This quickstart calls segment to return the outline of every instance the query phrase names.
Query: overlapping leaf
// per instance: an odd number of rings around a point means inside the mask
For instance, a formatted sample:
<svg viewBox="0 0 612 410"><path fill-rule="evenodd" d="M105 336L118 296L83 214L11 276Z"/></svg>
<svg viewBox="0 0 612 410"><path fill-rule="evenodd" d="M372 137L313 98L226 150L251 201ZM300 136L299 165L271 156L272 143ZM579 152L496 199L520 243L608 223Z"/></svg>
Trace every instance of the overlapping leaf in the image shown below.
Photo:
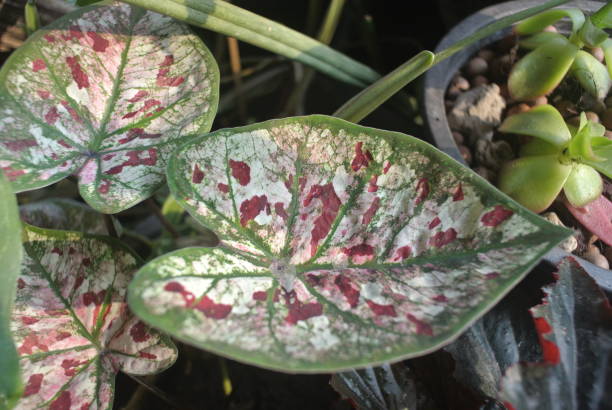
<svg viewBox="0 0 612 410"><path fill-rule="evenodd" d="M216 110L218 99L218 69L210 53L198 37L192 34L187 27L167 17L126 5L116 4L81 8L32 35L25 44L11 56L0 72L0 167L12 181L17 192L49 185L71 174L78 174L81 194L91 206L102 212L113 213L127 208L151 195L164 181L164 168L169 154L189 133L209 131Z"/></svg>
<svg viewBox="0 0 612 410"><path fill-rule="evenodd" d="M542 255L568 234L530 213L472 173L420 140L401 134L362 127L323 115L271 121L246 127L218 131L184 145L171 156L167 175L173 194L196 219L217 232L223 243L217 248L185 248L153 260L139 272L130 286L129 303L135 313L145 320L190 343L239 360L285 371L330 371L367 365L422 354L449 342L504 295Z"/></svg>
<svg viewBox="0 0 612 410"><path fill-rule="evenodd" d="M0 171L0 260L2 264L0 272L0 409L11 409L22 392L23 386L20 375L19 360L10 330L10 320L16 288L17 277L19 276L22 253L21 238L21 228L17 208L17 202L9 182Z"/></svg>
<svg viewBox="0 0 612 410"><path fill-rule="evenodd" d="M133 374L148 374L160 371L172 364L176 357L176 350L171 342L148 327L131 314L125 301L126 288L137 266L137 261L131 253L110 238L86 235L73 232L55 231L26 227L24 240L25 258L19 281L12 325L26 385L23 396L18 404L19 409L37 408L44 406L54 409L67 408L112 409L115 375L120 370Z"/></svg>
<svg viewBox="0 0 612 410"><path fill-rule="evenodd" d="M508 409L594 409L607 408L612 400L609 385L612 343L612 310L606 296L587 273L572 258L565 258L559 266L559 281L545 289L547 295L543 303L531 309L543 353L543 362L517 364L509 368L502 381L501 399L505 402Z"/></svg>

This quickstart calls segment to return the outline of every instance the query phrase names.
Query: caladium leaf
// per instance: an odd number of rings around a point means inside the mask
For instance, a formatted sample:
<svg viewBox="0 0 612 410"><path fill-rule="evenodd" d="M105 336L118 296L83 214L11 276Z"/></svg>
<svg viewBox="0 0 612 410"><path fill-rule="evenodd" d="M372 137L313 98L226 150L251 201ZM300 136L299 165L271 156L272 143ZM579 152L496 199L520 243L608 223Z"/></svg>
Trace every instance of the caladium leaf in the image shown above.
<svg viewBox="0 0 612 410"><path fill-rule="evenodd" d="M105 235L109 234L107 227L104 220L99 213L83 203L71 199L63 198L53 198L37 202L21 205L19 209L20 215L23 221L31 225L47 229L58 229L76 231L92 234L98 234Z"/></svg>
<svg viewBox="0 0 612 410"><path fill-rule="evenodd" d="M592 55L580 49L576 55L570 71L572 75L576 78L583 88L593 96L601 100L605 98L612 85L612 81L609 73L605 65L600 62Z"/></svg>
<svg viewBox="0 0 612 410"><path fill-rule="evenodd" d="M600 240L612 247L612 203L604 196L602 195L598 198L582 207L576 207L568 202L565 202L565 206L580 223L592 233L598 236Z"/></svg>
<svg viewBox="0 0 612 410"><path fill-rule="evenodd" d="M517 100L529 100L549 93L560 83L565 76L572 65L579 48L562 36L555 40L548 41L526 55L514 65L508 80L508 89L513 98Z"/></svg>
<svg viewBox="0 0 612 410"><path fill-rule="evenodd" d="M131 252L111 238L63 231L47 230L26 226L24 244L25 256L18 288L12 324L26 385L19 406L20 410L48 406L52 409L69 408L112 409L115 375L119 370L133 374L147 374L159 372L172 364L176 358L176 349L169 339L150 329L129 312L125 298L126 289L138 262Z"/></svg>
<svg viewBox="0 0 612 410"><path fill-rule="evenodd" d="M164 181L164 169L169 153L191 133L209 131L216 110L218 98L218 69L208 49L186 26L167 17L123 4L83 7L38 31L9 58L0 72L0 166L11 180L17 192L46 186L71 174L78 174L80 193L93 208L106 213L121 211L150 196Z"/></svg>
<svg viewBox="0 0 612 410"><path fill-rule="evenodd" d="M545 289L547 295L543 303L531 309L543 352L544 362L536 363L518 364L509 368L502 381L502 389L500 397L509 409L599 409L612 400L612 392L606 386L609 382L610 352L612 348L612 310L607 298L588 274L571 258L566 258L559 265L558 282Z"/></svg>
<svg viewBox="0 0 612 410"><path fill-rule="evenodd" d="M557 109L550 105L546 104L537 106L530 110L519 114L512 115L506 118L499 128L501 132L527 135L535 137L554 145L558 147L563 147L571 138L571 134L562 116Z"/></svg>
<svg viewBox="0 0 612 410"><path fill-rule="evenodd" d="M191 141L173 153L168 166L168 181L174 197L198 220L216 232L223 241L218 248L187 248L157 258L141 269L130 286L129 304L139 317L189 343L235 359L275 369L296 372L331 371L374 364L423 354L449 342L508 291L545 251L567 235L567 231L553 227L514 203L479 177L424 142L402 134L367 128L324 115L275 120L240 128L221 130Z"/></svg>
<svg viewBox="0 0 612 410"><path fill-rule="evenodd" d="M20 374L19 360L10 329L10 320L20 268L22 255L21 236L21 228L17 208L17 201L12 192L12 186L0 171L0 225L1 229L0 240L0 259L2 266L0 273L0 399L0 409L11 409L22 392L23 386Z"/></svg>

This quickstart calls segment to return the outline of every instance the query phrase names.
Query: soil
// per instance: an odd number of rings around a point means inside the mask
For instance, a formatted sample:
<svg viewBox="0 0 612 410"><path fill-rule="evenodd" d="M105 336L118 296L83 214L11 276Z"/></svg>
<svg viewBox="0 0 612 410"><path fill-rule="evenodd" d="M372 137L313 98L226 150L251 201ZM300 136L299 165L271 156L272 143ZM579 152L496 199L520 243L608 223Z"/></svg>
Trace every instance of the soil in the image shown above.
<svg viewBox="0 0 612 410"><path fill-rule="evenodd" d="M603 124L607 129L606 136L612 139L612 95L604 101L597 101L582 91L576 81L568 77L549 95L527 102L514 101L508 93L507 80L512 67L525 53L518 45L518 37L512 34L480 50L471 57L452 80L446 92L445 103L453 137L466 163L481 176L495 184L502 164L517 157L519 146L530 138L500 133L496 129L507 116L526 111L538 105L550 104L556 107L568 123L578 124L580 112L584 111L589 119ZM612 249L583 227L563 205L562 193L550 207L540 215L552 222L574 229L574 236L561 244L562 248L584 258L607 270L612 264ZM612 181L603 175L604 183L604 196L612 200ZM592 49L592 54L603 62L603 52L599 49ZM552 26L548 30L557 30Z"/></svg>

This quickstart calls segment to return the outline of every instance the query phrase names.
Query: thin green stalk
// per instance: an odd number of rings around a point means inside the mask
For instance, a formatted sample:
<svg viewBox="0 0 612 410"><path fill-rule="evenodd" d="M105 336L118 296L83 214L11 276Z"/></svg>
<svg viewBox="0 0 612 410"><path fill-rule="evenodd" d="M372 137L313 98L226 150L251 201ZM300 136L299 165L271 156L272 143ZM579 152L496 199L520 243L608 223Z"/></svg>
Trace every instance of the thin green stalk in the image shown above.
<svg viewBox="0 0 612 410"><path fill-rule="evenodd" d="M337 110L333 115L355 123L359 122L413 80L430 68L468 46L489 36L519 21L548 9L568 2L570 0L551 0L542 4L501 19L487 26L468 37L457 42L441 52L436 54L429 51L423 51L393 71L352 98Z"/></svg>
<svg viewBox="0 0 612 410"><path fill-rule="evenodd" d="M374 70L297 31L221 0L121 0L127 3L167 15L190 24L215 31L301 62L342 81L362 87L372 83L381 77Z"/></svg>
<svg viewBox="0 0 612 410"><path fill-rule="evenodd" d="M40 28L40 17L37 9L36 0L28 0L24 8L24 16L26 33L28 37Z"/></svg>

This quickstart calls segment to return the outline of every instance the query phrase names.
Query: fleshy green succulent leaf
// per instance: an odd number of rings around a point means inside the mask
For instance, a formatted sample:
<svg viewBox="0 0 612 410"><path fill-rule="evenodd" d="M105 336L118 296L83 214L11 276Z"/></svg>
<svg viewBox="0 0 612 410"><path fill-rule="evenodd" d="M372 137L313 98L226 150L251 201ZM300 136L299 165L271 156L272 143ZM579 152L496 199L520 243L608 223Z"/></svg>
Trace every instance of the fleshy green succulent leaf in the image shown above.
<svg viewBox="0 0 612 410"><path fill-rule="evenodd" d="M106 224L100 214L81 202L65 198L54 198L27 204L20 206L20 214L23 221L31 225L47 229L58 229L83 232L93 234L108 235L108 230Z"/></svg>
<svg viewBox="0 0 612 410"><path fill-rule="evenodd" d="M587 229L592 233L596 235L605 243L610 246L612 246L612 221L610 217L612 214L612 203L605 196L601 195L599 198L582 207L575 207L566 201L565 204L568 209L577 220Z"/></svg>
<svg viewBox="0 0 612 410"><path fill-rule="evenodd" d="M604 52L604 57L606 64L606 68L608 69L608 73L612 78L612 39L609 38L601 44L601 47Z"/></svg>
<svg viewBox="0 0 612 410"><path fill-rule="evenodd" d="M594 25L590 18L587 17L585 22L579 31L578 34L580 40L590 47L598 47L609 37L607 33L602 29Z"/></svg>
<svg viewBox="0 0 612 410"><path fill-rule="evenodd" d="M129 312L125 298L127 285L137 267L137 258L118 242L111 238L71 232L47 230L26 226L24 237L25 256L18 288L12 324L26 384L19 406L25 409L46 406L50 408L89 408L112 409L115 375L119 370L132 374L149 374L159 372L171 365L176 358L176 349L169 339L150 329Z"/></svg>
<svg viewBox="0 0 612 410"><path fill-rule="evenodd" d="M499 128L501 132L527 135L535 137L547 142L557 147L564 147L571 138L571 134L563 118L556 108L550 105L546 104L535 107L526 112L510 116L506 118Z"/></svg>
<svg viewBox="0 0 612 410"><path fill-rule="evenodd" d="M559 154L562 152L563 148L554 145L550 143L538 138L534 138L529 143L523 144L520 148L520 157L529 156L548 155Z"/></svg>
<svg viewBox="0 0 612 410"><path fill-rule="evenodd" d="M581 50L577 53L571 68L570 72L587 92L593 96L601 100L605 98L612 85L612 81L609 73L605 65L601 63L593 56L589 53Z"/></svg>
<svg viewBox="0 0 612 410"><path fill-rule="evenodd" d="M0 409L9 409L13 407L23 391L23 386L19 364L19 359L10 329L10 322L22 257L21 234L21 227L17 207L17 201L12 192L12 186L0 171L0 259L2 266L0 273L0 400Z"/></svg>
<svg viewBox="0 0 612 410"><path fill-rule="evenodd" d="M532 156L520 158L507 163L500 169L498 187L504 192L532 211L538 213L544 210L550 206L563 187L572 169L571 165L562 164L559 160L558 155L549 155L545 156Z"/></svg>
<svg viewBox="0 0 612 410"><path fill-rule="evenodd" d="M11 180L17 192L43 187L74 173L78 175L81 194L94 209L107 213L113 213L123 210L148 197L164 183L164 169L169 153L191 133L209 131L216 110L218 98L218 69L210 53L198 37L190 32L188 27L169 18L124 4L82 7L38 31L9 58L0 72L0 166Z"/></svg>
<svg viewBox="0 0 612 410"><path fill-rule="evenodd" d="M581 10L576 8L571 8L567 9L556 9L548 10L539 14L526 19L515 27L515 32L520 35L527 35L539 32L565 17L569 17L572 22L572 33L576 32L581 28L585 21L585 17Z"/></svg>
<svg viewBox="0 0 612 410"><path fill-rule="evenodd" d="M543 352L544 360L538 363L522 363L512 366L505 374L501 384L500 401L504 401L507 409L536 410L575 409L595 410L605 408L610 401L609 380L609 359L612 346L612 310L606 296L592 279L573 258L565 258L560 264L557 274L559 278L557 282L544 289L547 294L542 304L530 309L538 333Z"/></svg>
<svg viewBox="0 0 612 410"><path fill-rule="evenodd" d="M142 268L130 285L129 304L139 317L189 343L232 358L270 368L294 372L332 371L358 367L423 354L447 343L485 311L523 276L524 269L567 234L529 213L468 170L420 140L402 134L362 127L329 116L312 116L275 120L240 128L221 130L193 140L173 153L168 166L168 180L172 193L194 218L215 231L222 241L218 248L186 248L155 259Z"/></svg>
<svg viewBox="0 0 612 410"><path fill-rule="evenodd" d="M572 169L563 187L564 192L569 202L576 207L581 207L591 202L596 199L601 195L603 188L603 182L598 172L590 166L582 164L574 164Z"/></svg>
<svg viewBox="0 0 612 410"><path fill-rule="evenodd" d="M519 40L519 45L524 48L532 50L542 45L551 41L559 41L559 38L564 37L562 34L551 32L545 31L547 32L540 32L525 38Z"/></svg>
<svg viewBox="0 0 612 410"><path fill-rule="evenodd" d="M510 94L517 100L526 100L535 98L549 93L558 85L565 76L572 65L576 54L579 50L577 46L573 44L563 37L556 40L552 40L531 51L515 64L510 74L508 81L508 86Z"/></svg>
<svg viewBox="0 0 612 410"><path fill-rule="evenodd" d="M591 166L603 174L612 179L612 141L604 137L593 137L592 142L593 152L596 157L602 159L601 161L597 160L598 161L583 160L584 163Z"/></svg>
<svg viewBox="0 0 612 410"><path fill-rule="evenodd" d="M600 124L589 121L587 121L584 111L581 115L581 120L579 128L568 146L568 151L571 158L583 162L586 160L595 162L604 160L604 158L597 156L593 149L592 142L593 138L597 137L601 138L601 135L605 132L605 128Z"/></svg>
<svg viewBox="0 0 612 410"><path fill-rule="evenodd" d="M612 28L612 3L609 2L600 9L590 17L594 25L598 27L603 29L607 29Z"/></svg>

